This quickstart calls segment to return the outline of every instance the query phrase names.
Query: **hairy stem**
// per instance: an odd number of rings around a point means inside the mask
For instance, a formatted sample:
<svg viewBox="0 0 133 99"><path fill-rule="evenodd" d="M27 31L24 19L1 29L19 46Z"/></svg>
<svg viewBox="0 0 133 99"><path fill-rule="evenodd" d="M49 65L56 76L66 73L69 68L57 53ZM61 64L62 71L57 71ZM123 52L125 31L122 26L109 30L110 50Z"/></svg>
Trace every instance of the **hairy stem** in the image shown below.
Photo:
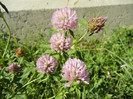
<svg viewBox="0 0 133 99"><path fill-rule="evenodd" d="M11 32L9 26L6 21L4 17L2 17L2 19L6 25L7 29L8 29L9 35L6 47L2 56L2 58L4 58L9 45L11 36Z"/></svg>
<svg viewBox="0 0 133 99"><path fill-rule="evenodd" d="M88 31L77 41L79 42L90 32ZM94 33L90 33L89 36L90 36Z"/></svg>

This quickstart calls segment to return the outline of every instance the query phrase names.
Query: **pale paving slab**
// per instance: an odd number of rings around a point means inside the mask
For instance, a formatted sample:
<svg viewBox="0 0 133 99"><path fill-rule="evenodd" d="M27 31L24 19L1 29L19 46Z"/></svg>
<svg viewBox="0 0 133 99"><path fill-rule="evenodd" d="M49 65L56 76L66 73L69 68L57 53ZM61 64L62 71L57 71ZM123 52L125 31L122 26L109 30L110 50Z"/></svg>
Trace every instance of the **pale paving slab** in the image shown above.
<svg viewBox="0 0 133 99"><path fill-rule="evenodd" d="M6 5L9 10L9 11L13 11L28 10L33 10L48 9L53 9L65 7L68 6L66 7L79 8L94 7L101 6L105 6L116 5L120 5L133 4L133 0L0 0L2 3Z"/></svg>

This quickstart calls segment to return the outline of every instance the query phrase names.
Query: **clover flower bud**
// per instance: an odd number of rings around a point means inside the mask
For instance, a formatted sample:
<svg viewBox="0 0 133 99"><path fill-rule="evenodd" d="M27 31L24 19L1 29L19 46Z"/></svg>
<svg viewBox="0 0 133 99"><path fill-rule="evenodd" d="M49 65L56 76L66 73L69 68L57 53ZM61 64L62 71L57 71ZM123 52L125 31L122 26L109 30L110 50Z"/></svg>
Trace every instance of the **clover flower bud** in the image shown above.
<svg viewBox="0 0 133 99"><path fill-rule="evenodd" d="M24 55L24 49L23 49L20 47L15 50L16 54L17 59L18 58Z"/></svg>
<svg viewBox="0 0 133 99"><path fill-rule="evenodd" d="M18 65L16 64L18 63L11 63L10 62L9 67L7 70L10 72L12 72L16 73L20 70L20 66Z"/></svg>
<svg viewBox="0 0 133 99"><path fill-rule="evenodd" d="M90 32L97 33L103 28L104 24L107 20L107 17L100 17L96 18L90 19L88 23L89 29Z"/></svg>

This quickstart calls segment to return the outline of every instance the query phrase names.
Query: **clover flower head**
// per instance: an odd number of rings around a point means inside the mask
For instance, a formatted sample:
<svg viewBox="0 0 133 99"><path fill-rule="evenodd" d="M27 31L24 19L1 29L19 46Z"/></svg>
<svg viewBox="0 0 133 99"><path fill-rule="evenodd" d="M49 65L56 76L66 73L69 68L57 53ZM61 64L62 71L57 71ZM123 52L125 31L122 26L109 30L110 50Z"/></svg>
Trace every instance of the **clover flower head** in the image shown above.
<svg viewBox="0 0 133 99"><path fill-rule="evenodd" d="M9 67L7 70L10 72L12 72L16 73L20 70L20 66L18 65L16 64L18 63L11 63L10 62Z"/></svg>
<svg viewBox="0 0 133 99"><path fill-rule="evenodd" d="M67 31L68 29L72 29L76 27L78 22L78 17L76 13L76 11L72 10L70 9L72 8L64 7L66 8L62 8L54 12L52 16L51 22L54 28L56 28L58 30L63 30Z"/></svg>
<svg viewBox="0 0 133 99"><path fill-rule="evenodd" d="M58 34L54 34L51 38L50 40L51 46L52 51L57 51L59 53L61 51L65 51L65 52L69 50L72 44L72 39L69 37L65 38L64 35L64 33L56 33Z"/></svg>
<svg viewBox="0 0 133 99"><path fill-rule="evenodd" d="M74 80L78 81L77 82L77 83L81 83L79 82L82 81L88 84L89 84L88 70L87 69L84 63L85 62L80 61L80 60L75 58L73 59L70 58L70 60L69 58L63 66L62 73L63 73L62 77L69 81L69 82L64 85L71 85Z"/></svg>
<svg viewBox="0 0 133 99"><path fill-rule="evenodd" d="M98 33L103 27L106 21L107 21L107 17L100 17L96 18L90 19L88 23L90 33L91 32Z"/></svg>
<svg viewBox="0 0 133 99"><path fill-rule="evenodd" d="M24 55L24 49L23 49L20 47L15 50L16 54L17 59L18 58Z"/></svg>
<svg viewBox="0 0 133 99"><path fill-rule="evenodd" d="M47 54L45 55L44 55L37 60L36 65L37 66L36 69L41 71L42 73L46 74L50 72L56 73L55 72L56 70L55 69L58 64L57 60L52 56L51 56Z"/></svg>

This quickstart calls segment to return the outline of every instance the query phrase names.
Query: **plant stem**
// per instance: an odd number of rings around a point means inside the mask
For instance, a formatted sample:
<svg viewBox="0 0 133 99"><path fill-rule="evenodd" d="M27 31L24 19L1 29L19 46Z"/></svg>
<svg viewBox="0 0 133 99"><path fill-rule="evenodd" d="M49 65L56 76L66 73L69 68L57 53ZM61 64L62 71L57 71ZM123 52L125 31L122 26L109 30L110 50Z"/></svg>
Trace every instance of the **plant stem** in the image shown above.
<svg viewBox="0 0 133 99"><path fill-rule="evenodd" d="M89 33L91 32L87 31L78 41L79 42ZM90 37L93 33L90 33L92 34L89 34Z"/></svg>
<svg viewBox="0 0 133 99"><path fill-rule="evenodd" d="M7 28L9 32L9 35L6 47L2 57L3 59L5 56L5 54L9 45L10 40L11 36L11 32L9 26L6 21L4 17L2 17L2 19L6 25Z"/></svg>
<svg viewBox="0 0 133 99"><path fill-rule="evenodd" d="M31 81L36 73L36 70L30 79L29 79L28 83Z"/></svg>
<svg viewBox="0 0 133 99"><path fill-rule="evenodd" d="M51 87L54 95L55 97L55 92L53 84L51 82Z"/></svg>
<svg viewBox="0 0 133 99"><path fill-rule="evenodd" d="M10 83L11 85L13 83L15 76L15 74L13 74L12 79Z"/></svg>
<svg viewBox="0 0 133 99"><path fill-rule="evenodd" d="M34 81L39 80L37 79L39 78L35 79L29 82L22 86L22 88L23 88L28 85L32 83L32 82L36 82Z"/></svg>
<svg viewBox="0 0 133 99"><path fill-rule="evenodd" d="M88 34L88 30L78 41L79 42Z"/></svg>
<svg viewBox="0 0 133 99"><path fill-rule="evenodd" d="M1 74L2 74L5 68L4 66L2 70L1 69Z"/></svg>
<svg viewBox="0 0 133 99"><path fill-rule="evenodd" d="M43 81L47 81L49 79L49 75L47 75L47 77L45 79L41 80L39 80L39 84L40 83Z"/></svg>

